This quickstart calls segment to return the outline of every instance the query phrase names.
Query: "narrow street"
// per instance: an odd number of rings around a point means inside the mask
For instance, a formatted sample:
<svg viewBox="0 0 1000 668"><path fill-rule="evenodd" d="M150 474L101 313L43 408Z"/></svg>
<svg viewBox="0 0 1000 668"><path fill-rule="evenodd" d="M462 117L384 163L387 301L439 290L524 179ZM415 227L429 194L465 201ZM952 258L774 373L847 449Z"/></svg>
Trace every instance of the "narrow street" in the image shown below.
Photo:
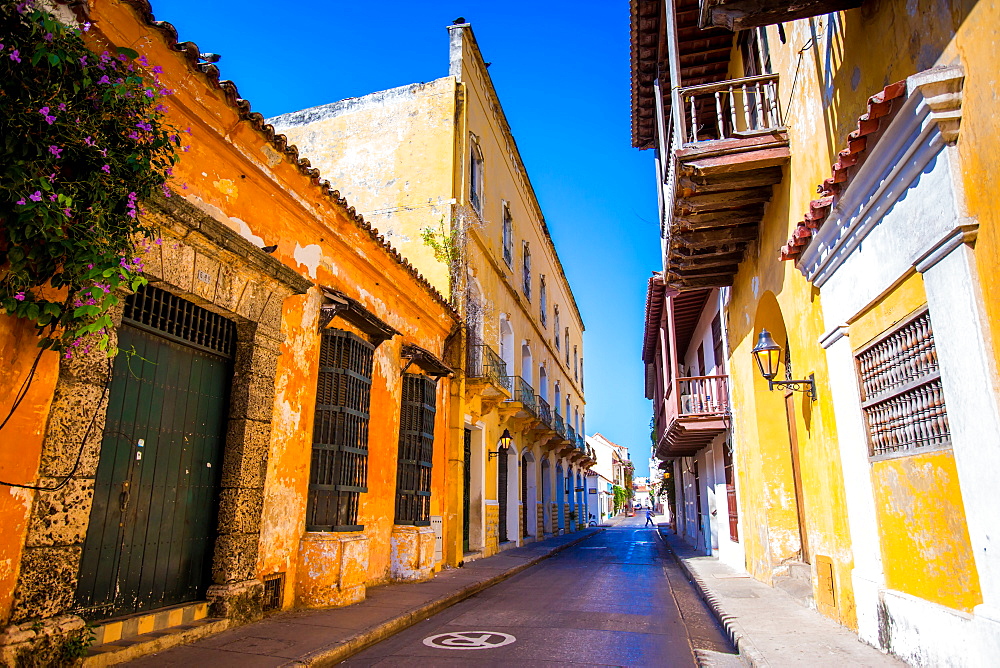
<svg viewBox="0 0 1000 668"><path fill-rule="evenodd" d="M352 657L345 665L358 666L463 665L533 665L695 666L694 650L732 652L729 643L652 528L643 528L644 517L638 516L598 534L513 577Z"/></svg>

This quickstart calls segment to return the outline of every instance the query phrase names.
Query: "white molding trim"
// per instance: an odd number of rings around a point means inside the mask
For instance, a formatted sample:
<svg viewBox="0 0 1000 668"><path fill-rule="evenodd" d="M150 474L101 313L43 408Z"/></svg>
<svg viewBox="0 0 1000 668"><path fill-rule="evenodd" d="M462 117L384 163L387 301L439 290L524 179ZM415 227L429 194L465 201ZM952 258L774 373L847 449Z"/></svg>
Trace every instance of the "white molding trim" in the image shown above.
<svg viewBox="0 0 1000 668"><path fill-rule="evenodd" d="M979 227L977 223L969 223L955 228L950 231L912 265L919 273L924 273L962 245L974 242L977 236Z"/></svg>
<svg viewBox="0 0 1000 668"><path fill-rule="evenodd" d="M842 324L835 327L820 337L819 344L823 349L828 349L843 338L848 337L848 325Z"/></svg>
<svg viewBox="0 0 1000 668"><path fill-rule="evenodd" d="M795 264L807 279L818 287L823 286L920 175L924 169L947 145L957 140L960 118L964 74L960 66L933 68L907 78L908 97L849 185Z"/></svg>
<svg viewBox="0 0 1000 668"><path fill-rule="evenodd" d="M961 105L963 100L964 70L961 65L936 67L908 77L907 82L908 95L912 95L915 91L919 90L931 112L931 118L936 124L942 137L947 144L952 145L957 142L962 113Z"/></svg>

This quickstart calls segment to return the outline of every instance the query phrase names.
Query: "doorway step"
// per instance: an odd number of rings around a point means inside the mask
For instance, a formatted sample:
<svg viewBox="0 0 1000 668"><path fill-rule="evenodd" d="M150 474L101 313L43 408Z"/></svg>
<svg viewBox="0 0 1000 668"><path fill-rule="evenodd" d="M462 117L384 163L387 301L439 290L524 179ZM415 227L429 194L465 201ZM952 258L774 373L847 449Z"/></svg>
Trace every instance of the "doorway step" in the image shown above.
<svg viewBox="0 0 1000 668"><path fill-rule="evenodd" d="M229 619L208 617L208 602L201 601L105 620L93 627L94 641L83 661L84 668L100 668L121 663L226 630L229 625Z"/></svg>
<svg viewBox="0 0 1000 668"><path fill-rule="evenodd" d="M799 604L810 609L816 609L813 586L812 565L796 561L790 561L782 565L788 568L784 573L776 575L773 579L773 586L783 591Z"/></svg>

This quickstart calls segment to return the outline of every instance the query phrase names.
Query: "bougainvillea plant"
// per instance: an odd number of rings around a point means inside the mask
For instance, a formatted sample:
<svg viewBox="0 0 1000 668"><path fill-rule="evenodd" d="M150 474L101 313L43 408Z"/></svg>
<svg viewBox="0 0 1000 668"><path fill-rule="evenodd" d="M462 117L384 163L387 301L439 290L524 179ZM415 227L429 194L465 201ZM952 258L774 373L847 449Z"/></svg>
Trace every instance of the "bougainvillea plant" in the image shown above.
<svg viewBox="0 0 1000 668"><path fill-rule="evenodd" d="M107 350L111 323L109 309L118 303L117 288L127 285L134 290L143 284L142 247L154 234L142 220L139 203L160 190L169 196L166 184L176 160L181 137L166 120L162 99L171 93L159 83L160 68L151 66L144 57L127 48L91 51L82 39L89 26L68 27L31 3L0 0L0 311L32 321L38 329L40 347L62 351L67 358L96 346Z"/></svg>

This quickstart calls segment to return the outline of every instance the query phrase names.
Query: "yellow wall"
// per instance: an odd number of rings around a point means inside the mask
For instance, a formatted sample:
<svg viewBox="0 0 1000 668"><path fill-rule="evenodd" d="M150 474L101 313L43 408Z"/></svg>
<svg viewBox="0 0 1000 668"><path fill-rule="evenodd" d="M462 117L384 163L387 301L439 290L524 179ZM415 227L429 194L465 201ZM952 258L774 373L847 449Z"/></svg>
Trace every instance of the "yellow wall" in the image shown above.
<svg viewBox="0 0 1000 668"><path fill-rule="evenodd" d="M950 449L872 461L872 478L886 586L949 607L970 612L981 600L977 571L967 529L965 511L953 455ZM912 272L900 280L849 323L849 336L855 349L863 347L927 304L922 274Z"/></svg>
<svg viewBox="0 0 1000 668"><path fill-rule="evenodd" d="M964 509L953 453L950 449L873 462L872 475L880 533L883 562L887 587L955 609L971 612L974 606L982 602L977 572L968 535Z"/></svg>

